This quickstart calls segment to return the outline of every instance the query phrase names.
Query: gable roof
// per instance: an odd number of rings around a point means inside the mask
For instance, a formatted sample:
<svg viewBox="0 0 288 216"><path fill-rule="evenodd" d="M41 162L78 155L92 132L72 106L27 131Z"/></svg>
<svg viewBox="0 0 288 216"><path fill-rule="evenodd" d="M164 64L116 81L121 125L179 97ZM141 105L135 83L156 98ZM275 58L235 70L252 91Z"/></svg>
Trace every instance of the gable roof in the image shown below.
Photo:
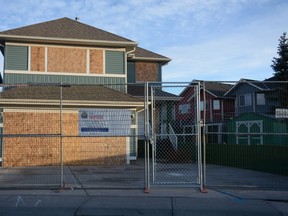
<svg viewBox="0 0 288 216"><path fill-rule="evenodd" d="M72 42L85 43L102 43L108 45L119 45L134 46L138 44L131 40L114 34L74 20L65 17L59 19L26 26L5 31L0 32L0 39L5 40L19 41L24 40L30 42L40 41L64 43Z"/></svg>
<svg viewBox="0 0 288 216"><path fill-rule="evenodd" d="M233 85L226 83L214 81L210 81L198 80L194 79L189 83L187 87L185 87L179 95L182 95L187 92L190 87L191 86L200 84L201 89L202 91L205 84L205 91L215 97L223 97L226 92L233 87Z"/></svg>
<svg viewBox="0 0 288 216"><path fill-rule="evenodd" d="M205 83L205 91L216 97L222 97L227 91L233 87L233 85L219 82L207 81L203 82Z"/></svg>
<svg viewBox="0 0 288 216"><path fill-rule="evenodd" d="M68 104L76 106L81 106L81 104L87 104L97 106L103 106L128 107L143 106L143 100L133 96L121 92L102 85L64 85L62 89L62 98L64 106ZM59 105L60 101L60 85L21 85L11 88L7 88L2 92L0 94L0 104L5 105L9 104L18 106L21 105L32 105L51 104L55 103Z"/></svg>
<svg viewBox="0 0 288 216"><path fill-rule="evenodd" d="M265 82L261 81L254 80L241 78L231 89L224 94L225 97L227 95L232 91L240 84L246 83L247 84L252 86L260 91L268 91L273 90L269 88L269 87Z"/></svg>

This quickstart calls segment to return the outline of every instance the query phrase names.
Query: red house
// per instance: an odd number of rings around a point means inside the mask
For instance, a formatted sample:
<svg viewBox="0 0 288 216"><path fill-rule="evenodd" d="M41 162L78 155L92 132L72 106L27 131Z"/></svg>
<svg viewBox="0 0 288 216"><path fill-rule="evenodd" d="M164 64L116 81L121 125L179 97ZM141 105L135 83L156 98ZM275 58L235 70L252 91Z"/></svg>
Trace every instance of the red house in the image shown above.
<svg viewBox="0 0 288 216"><path fill-rule="evenodd" d="M224 94L234 86L229 84L218 82L207 82L197 80L193 80L190 85L181 92L180 96L182 99L177 102L175 111L176 117L176 122L178 122L178 128L182 129L183 133L192 132L197 124L198 123L196 118L197 112L196 95L195 84L200 82L200 104L199 104L201 115L201 119L205 125L205 129L208 133L211 132L211 136L208 135L208 142L218 143L222 143L223 139L220 135L216 134L221 132L225 130L227 120L234 116L235 109L234 100L233 98L224 97Z"/></svg>

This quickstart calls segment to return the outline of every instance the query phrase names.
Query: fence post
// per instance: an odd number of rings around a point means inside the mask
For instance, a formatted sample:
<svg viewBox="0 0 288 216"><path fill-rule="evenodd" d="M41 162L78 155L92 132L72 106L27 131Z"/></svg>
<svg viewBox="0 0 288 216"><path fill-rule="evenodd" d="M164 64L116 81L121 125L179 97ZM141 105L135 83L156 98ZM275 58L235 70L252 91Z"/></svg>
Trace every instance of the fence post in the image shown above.
<svg viewBox="0 0 288 216"><path fill-rule="evenodd" d="M150 179L149 170L149 139L150 135L149 120L149 99L148 86L148 82L146 82L144 88L144 105L145 109L144 114L144 131L145 135L144 152L145 163L144 167L145 175L145 182L144 191L145 193L149 193L150 188L150 184L149 179Z"/></svg>
<svg viewBox="0 0 288 216"><path fill-rule="evenodd" d="M63 85L61 82L60 87L60 164L61 168L60 166L61 171L60 175L60 180L61 188L64 188L64 172L63 155L63 142L62 137L63 139L62 132L62 107L63 91Z"/></svg>

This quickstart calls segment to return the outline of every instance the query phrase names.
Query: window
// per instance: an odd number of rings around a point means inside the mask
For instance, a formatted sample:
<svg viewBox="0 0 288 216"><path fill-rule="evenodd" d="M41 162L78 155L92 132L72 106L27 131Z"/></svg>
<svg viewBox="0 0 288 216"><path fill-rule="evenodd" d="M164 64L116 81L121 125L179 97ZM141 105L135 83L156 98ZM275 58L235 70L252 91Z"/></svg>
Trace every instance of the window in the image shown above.
<svg viewBox="0 0 288 216"><path fill-rule="evenodd" d="M263 93L257 93L256 95L256 99L257 105L265 105L265 94Z"/></svg>
<svg viewBox="0 0 288 216"><path fill-rule="evenodd" d="M213 100L213 110L220 110L220 100Z"/></svg>
<svg viewBox="0 0 288 216"><path fill-rule="evenodd" d="M246 94L244 95L240 95L239 98L239 105L242 106L250 106L252 105L252 101L251 94Z"/></svg>
<svg viewBox="0 0 288 216"><path fill-rule="evenodd" d="M200 101L200 111L204 111L204 101ZM206 110L210 109L209 108L209 102L207 99L205 103L206 105Z"/></svg>
<svg viewBox="0 0 288 216"><path fill-rule="evenodd" d="M183 114L189 113L190 105L191 104L183 104L179 105L179 111L182 115Z"/></svg>

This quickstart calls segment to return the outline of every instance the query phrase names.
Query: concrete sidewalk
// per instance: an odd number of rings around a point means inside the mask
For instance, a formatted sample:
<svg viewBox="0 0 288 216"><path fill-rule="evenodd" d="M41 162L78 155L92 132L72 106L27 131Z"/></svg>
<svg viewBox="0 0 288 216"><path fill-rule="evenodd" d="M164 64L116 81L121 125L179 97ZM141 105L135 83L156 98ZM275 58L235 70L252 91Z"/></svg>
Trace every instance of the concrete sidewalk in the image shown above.
<svg viewBox="0 0 288 216"><path fill-rule="evenodd" d="M78 215L76 216L96 215L100 216L112 215L116 216L121 215L129 216L150 215L160 216L165 215L182 216L199 215L203 216L208 215L262 215L288 216L288 191L271 191L225 190L215 190L209 189L207 193L201 193L197 188L155 188L149 193L144 193L140 190L29 190L4 190L0 191L0 215L39 215L43 216L50 215Z"/></svg>

